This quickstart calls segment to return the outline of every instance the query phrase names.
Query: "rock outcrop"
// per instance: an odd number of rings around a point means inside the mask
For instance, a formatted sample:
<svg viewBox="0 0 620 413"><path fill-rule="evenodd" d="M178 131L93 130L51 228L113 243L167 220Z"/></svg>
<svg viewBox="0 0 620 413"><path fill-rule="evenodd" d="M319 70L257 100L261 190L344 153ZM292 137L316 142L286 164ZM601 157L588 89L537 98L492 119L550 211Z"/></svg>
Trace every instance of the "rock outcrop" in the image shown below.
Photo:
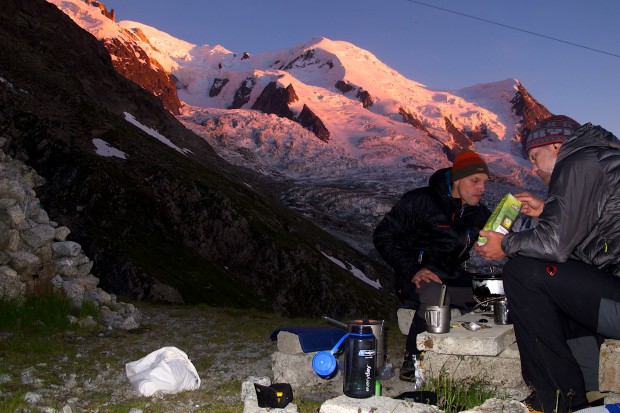
<svg viewBox="0 0 620 413"><path fill-rule="evenodd" d="M252 77L247 77L242 83L236 91L233 100L232 104L227 109L240 109L244 105L249 102L251 94L255 84L255 79Z"/></svg>
<svg viewBox="0 0 620 413"><path fill-rule="evenodd" d="M103 44L110 54L115 57L112 62L117 71L130 80L134 82L152 93L160 99L165 108L174 114L179 114L181 105L176 89L175 83L158 62L151 59L145 51L135 44L127 44L116 39L104 39ZM135 33L138 37L141 33Z"/></svg>
<svg viewBox="0 0 620 413"><path fill-rule="evenodd" d="M320 139L325 142L329 142L330 133L321 120L305 103L304 103L302 111L299 115L298 120L300 124L311 131Z"/></svg>
<svg viewBox="0 0 620 413"><path fill-rule="evenodd" d="M270 82L263 90L252 106L252 109L259 110L265 113L274 114L278 116L294 120L295 115L288 105L298 100L298 98L292 85L290 85L286 88L280 87L277 82Z"/></svg>
<svg viewBox="0 0 620 413"><path fill-rule="evenodd" d="M452 138L451 143L450 153L448 154L448 158L451 162L454 158L454 157L465 149L471 149L473 146L472 141L460 130L451 122L449 118L445 117L444 116L445 128Z"/></svg>
<svg viewBox="0 0 620 413"><path fill-rule="evenodd" d="M217 78L215 79L214 79L213 83L209 91L209 97L213 97L219 95L222 89L229 81L229 79L223 79Z"/></svg>
<svg viewBox="0 0 620 413"><path fill-rule="evenodd" d="M517 92L511 101L513 109L517 115L522 116L523 120L519 137L525 136L540 121L552 115L548 110L529 94L529 92L519 83L517 87ZM521 137L521 139L522 143L524 143Z"/></svg>

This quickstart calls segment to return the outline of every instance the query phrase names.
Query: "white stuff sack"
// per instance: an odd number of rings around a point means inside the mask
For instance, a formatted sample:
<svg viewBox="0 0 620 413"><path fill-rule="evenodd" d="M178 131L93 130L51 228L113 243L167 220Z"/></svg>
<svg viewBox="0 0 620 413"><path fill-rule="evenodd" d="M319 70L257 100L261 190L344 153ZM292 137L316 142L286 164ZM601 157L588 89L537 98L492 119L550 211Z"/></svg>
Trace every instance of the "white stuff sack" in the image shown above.
<svg viewBox="0 0 620 413"><path fill-rule="evenodd" d="M163 393L174 393L182 391L199 389L200 385L200 379L195 368L187 356L186 353L175 347L164 347L149 354L143 358L126 364L126 373L129 380L135 389L145 396L150 396L159 390Z"/></svg>

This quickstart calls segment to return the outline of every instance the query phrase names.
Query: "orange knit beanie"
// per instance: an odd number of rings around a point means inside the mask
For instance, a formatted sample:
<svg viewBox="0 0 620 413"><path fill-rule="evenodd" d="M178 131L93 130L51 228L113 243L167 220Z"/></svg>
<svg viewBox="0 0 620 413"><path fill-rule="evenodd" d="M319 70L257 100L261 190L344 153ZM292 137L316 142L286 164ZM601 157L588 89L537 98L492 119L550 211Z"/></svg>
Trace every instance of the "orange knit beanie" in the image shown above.
<svg viewBox="0 0 620 413"><path fill-rule="evenodd" d="M489 171L487 165L477 153L471 150L467 149L456 156L453 163L451 178L451 182L453 182L471 175L478 173L484 173L489 175Z"/></svg>

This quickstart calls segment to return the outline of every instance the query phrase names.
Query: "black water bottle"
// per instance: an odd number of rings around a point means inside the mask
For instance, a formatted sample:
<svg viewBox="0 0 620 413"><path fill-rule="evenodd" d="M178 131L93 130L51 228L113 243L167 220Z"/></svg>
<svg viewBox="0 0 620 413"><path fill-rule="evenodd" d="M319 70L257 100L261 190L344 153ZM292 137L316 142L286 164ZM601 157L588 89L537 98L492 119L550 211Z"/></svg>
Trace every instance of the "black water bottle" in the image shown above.
<svg viewBox="0 0 620 413"><path fill-rule="evenodd" d="M371 325L356 321L350 323L349 328L350 331L345 345L344 362L343 392L347 396L354 398L368 398L373 396L375 389L376 339L373 333Z"/></svg>

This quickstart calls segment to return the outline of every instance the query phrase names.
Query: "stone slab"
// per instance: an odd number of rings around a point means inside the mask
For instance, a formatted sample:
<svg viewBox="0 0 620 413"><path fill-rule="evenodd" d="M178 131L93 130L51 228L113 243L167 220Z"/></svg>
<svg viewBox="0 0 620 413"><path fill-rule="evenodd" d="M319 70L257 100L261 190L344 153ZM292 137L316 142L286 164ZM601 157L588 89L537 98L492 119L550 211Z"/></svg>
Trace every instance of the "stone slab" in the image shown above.
<svg viewBox="0 0 620 413"><path fill-rule="evenodd" d="M288 354L299 354L304 353L300 343L298 335L287 331L280 331L277 335L277 347L279 351Z"/></svg>
<svg viewBox="0 0 620 413"><path fill-rule="evenodd" d="M607 393L604 399L604 403L607 404L620 404L620 394L618 393Z"/></svg>
<svg viewBox="0 0 620 413"><path fill-rule="evenodd" d="M375 396L368 398L361 399L351 398L343 395L326 401L321 406L319 413L438 413L443 412L435 406L418 403L381 396Z"/></svg>
<svg viewBox="0 0 620 413"><path fill-rule="evenodd" d="M522 378L520 363L517 350L512 346L497 356L460 356L430 352L425 353L423 363L424 375L425 379L440 377L443 370L453 380L463 380L472 379L481 380L505 391L507 395L517 400L521 400L529 395L529 390Z"/></svg>
<svg viewBox="0 0 620 413"><path fill-rule="evenodd" d="M475 313L471 312L452 319L450 332L443 334L435 334L426 332L418 335L417 340L417 345L420 350L431 351L440 354L482 356L496 356L512 345L516 341L513 325L496 325L493 321L492 314L486 313ZM468 330L461 325L462 322L475 322L484 327L476 331L472 331ZM487 320L483 323L479 320Z"/></svg>
<svg viewBox="0 0 620 413"><path fill-rule="evenodd" d="M599 390L605 392L620 393L620 340L607 339L602 343L600 351L599 368Z"/></svg>
<svg viewBox="0 0 620 413"><path fill-rule="evenodd" d="M311 393L315 392L341 394L343 385L342 374L338 368L335 377L329 379L325 379L317 375L312 368L312 359L316 353L309 353L289 354L277 351L271 355L273 377L275 382L282 383L289 383L292 387L294 392ZM342 366L342 356L338 356L337 360L339 367Z"/></svg>

